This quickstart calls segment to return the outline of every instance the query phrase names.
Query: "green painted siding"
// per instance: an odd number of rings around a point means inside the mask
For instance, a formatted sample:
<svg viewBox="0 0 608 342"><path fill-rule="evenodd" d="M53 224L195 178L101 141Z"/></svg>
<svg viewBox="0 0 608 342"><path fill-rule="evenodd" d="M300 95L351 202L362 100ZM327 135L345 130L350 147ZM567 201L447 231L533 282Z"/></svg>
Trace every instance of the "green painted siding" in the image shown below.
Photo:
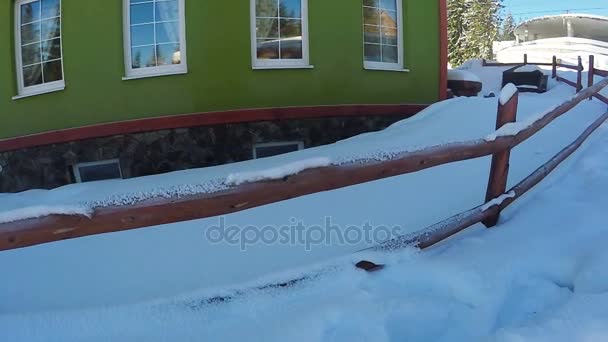
<svg viewBox="0 0 608 342"><path fill-rule="evenodd" d="M405 66L412 72L370 71L362 68L362 17L361 0L309 0L310 61L315 69L279 70L251 70L250 9L248 0L230 1L186 0L186 18L188 74L124 81L123 39L122 0L87 1L77 0L62 0L63 18L63 50L66 90L15 100L10 99L17 94L15 70L13 0L0 1L0 56L0 139L33 133L92 124L165 115L245 108L342 104L406 103L429 103L437 100L439 76L439 42L438 1L404 0L404 43Z"/></svg>

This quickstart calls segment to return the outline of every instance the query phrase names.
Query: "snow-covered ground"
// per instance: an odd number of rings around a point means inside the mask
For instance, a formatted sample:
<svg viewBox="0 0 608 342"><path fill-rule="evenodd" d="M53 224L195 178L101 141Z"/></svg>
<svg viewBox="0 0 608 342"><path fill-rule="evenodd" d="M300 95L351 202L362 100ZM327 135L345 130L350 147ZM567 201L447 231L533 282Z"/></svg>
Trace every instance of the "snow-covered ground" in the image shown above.
<svg viewBox="0 0 608 342"><path fill-rule="evenodd" d="M205 233L221 219L214 218L66 241L0 253L0 267L5 275L0 281L0 327L5 341L80 341L321 340L340 341L363 340L465 341L485 338L517 341L520 334L524 340L596 340L601 337L608 300L601 292L608 289L608 273L601 268L608 255L602 251L607 238L604 192L608 185L608 157L608 130L604 125L588 145L539 188L505 212L502 226L490 231L477 228L427 252L405 251L399 254L365 256L388 263L388 269L372 275L354 270L352 253L369 246L369 242L313 245L255 244L242 251L238 245L210 243ZM494 129L498 98L458 98L437 104L416 117L397 123L385 131L363 135L332 145L268 159L136 179L73 185L51 191L36 191L0 196L0 214L8 217L21 208L84 206L128 202L161 194L203 192L221 188L228 177L241 181L245 172L272 170L304 160L340 163L351 160L386 159L399 152L442 143L487 137ZM288 225L298 220L306 225L322 225L328 217L338 228L366 224L402 227L400 233L413 232L483 202L489 167L489 157L447 165L407 175L299 198L226 216L227 225L249 226ZM576 138L589 124L606 110L604 103L588 100L513 151L509 185L515 184ZM547 94L521 94L518 120L525 121L573 96L573 87L552 83ZM499 92L501 68L483 68L471 63L469 69L484 81L483 95ZM290 280L303 275L317 275L291 289L270 289L236 293L232 289ZM233 301L207 304L206 299L221 295L233 297ZM573 78L575 74L562 71L565 77Z"/></svg>

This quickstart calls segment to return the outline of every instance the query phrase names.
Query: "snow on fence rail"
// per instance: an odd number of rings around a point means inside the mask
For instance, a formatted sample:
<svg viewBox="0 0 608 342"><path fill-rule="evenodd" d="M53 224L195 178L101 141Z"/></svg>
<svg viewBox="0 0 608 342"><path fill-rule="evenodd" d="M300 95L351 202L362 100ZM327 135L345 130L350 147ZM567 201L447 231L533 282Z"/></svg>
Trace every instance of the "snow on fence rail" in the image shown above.
<svg viewBox="0 0 608 342"><path fill-rule="evenodd" d="M388 161L353 162L349 164L318 167L278 180L267 180L233 186L221 192L194 195L180 198L148 200L137 204L96 209L90 217L74 215L54 215L8 223L0 224L0 251L25 247L67 239L160 225L228 214L280 201L419 171L444 164L492 155L493 159L485 204L399 241L392 241L392 245L403 245L404 241L422 248L428 247L482 220L488 226L495 225L501 210L534 186L581 145L584 140L608 118L608 112L598 119L571 145L509 192L505 191L510 150L537 133L557 118L566 113L580 103L608 86L608 76L598 83L587 88L556 108L540 116L534 122L514 123L517 109L518 93L509 92L511 97L506 96L499 105L497 120L497 132L490 138L453 143L400 154Z"/></svg>

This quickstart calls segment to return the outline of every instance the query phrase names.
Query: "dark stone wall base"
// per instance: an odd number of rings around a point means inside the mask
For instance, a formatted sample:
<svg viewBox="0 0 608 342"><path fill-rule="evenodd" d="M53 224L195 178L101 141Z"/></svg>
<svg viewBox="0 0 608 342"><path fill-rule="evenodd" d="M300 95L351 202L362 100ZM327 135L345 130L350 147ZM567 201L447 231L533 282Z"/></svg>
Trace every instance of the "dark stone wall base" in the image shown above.
<svg viewBox="0 0 608 342"><path fill-rule="evenodd" d="M0 153L0 192L17 192L35 188L50 189L73 183L72 165L80 163L112 159L120 159L123 177L128 178L165 173L174 171L212 166L252 159L253 144L286 141L303 141L306 148L329 144L366 132L381 130L406 116L370 116L363 117L329 118L271 121L237 124L232 124L165 130L152 132L113 136L38 147Z"/></svg>

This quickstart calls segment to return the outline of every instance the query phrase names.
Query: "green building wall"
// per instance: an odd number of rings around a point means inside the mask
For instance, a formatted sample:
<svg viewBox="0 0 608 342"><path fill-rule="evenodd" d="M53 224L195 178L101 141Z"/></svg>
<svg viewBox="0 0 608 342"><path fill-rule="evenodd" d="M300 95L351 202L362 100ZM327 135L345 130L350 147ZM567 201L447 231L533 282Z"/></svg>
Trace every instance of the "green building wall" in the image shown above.
<svg viewBox="0 0 608 342"><path fill-rule="evenodd" d="M0 1L0 47L0 93L0 139L53 130L102 123L167 115L248 108L350 104L368 104L431 103L439 99L439 1L403 0L403 9L405 66L410 72L363 70L362 51L362 15L361 0L309 0L309 26L310 62L315 69L251 70L250 7L248 0L229 1L186 0L186 30L188 74L158 77L124 81L122 0L87 1L75 0L62 0L62 32L66 90L14 100L17 91L14 50L14 0Z"/></svg>

